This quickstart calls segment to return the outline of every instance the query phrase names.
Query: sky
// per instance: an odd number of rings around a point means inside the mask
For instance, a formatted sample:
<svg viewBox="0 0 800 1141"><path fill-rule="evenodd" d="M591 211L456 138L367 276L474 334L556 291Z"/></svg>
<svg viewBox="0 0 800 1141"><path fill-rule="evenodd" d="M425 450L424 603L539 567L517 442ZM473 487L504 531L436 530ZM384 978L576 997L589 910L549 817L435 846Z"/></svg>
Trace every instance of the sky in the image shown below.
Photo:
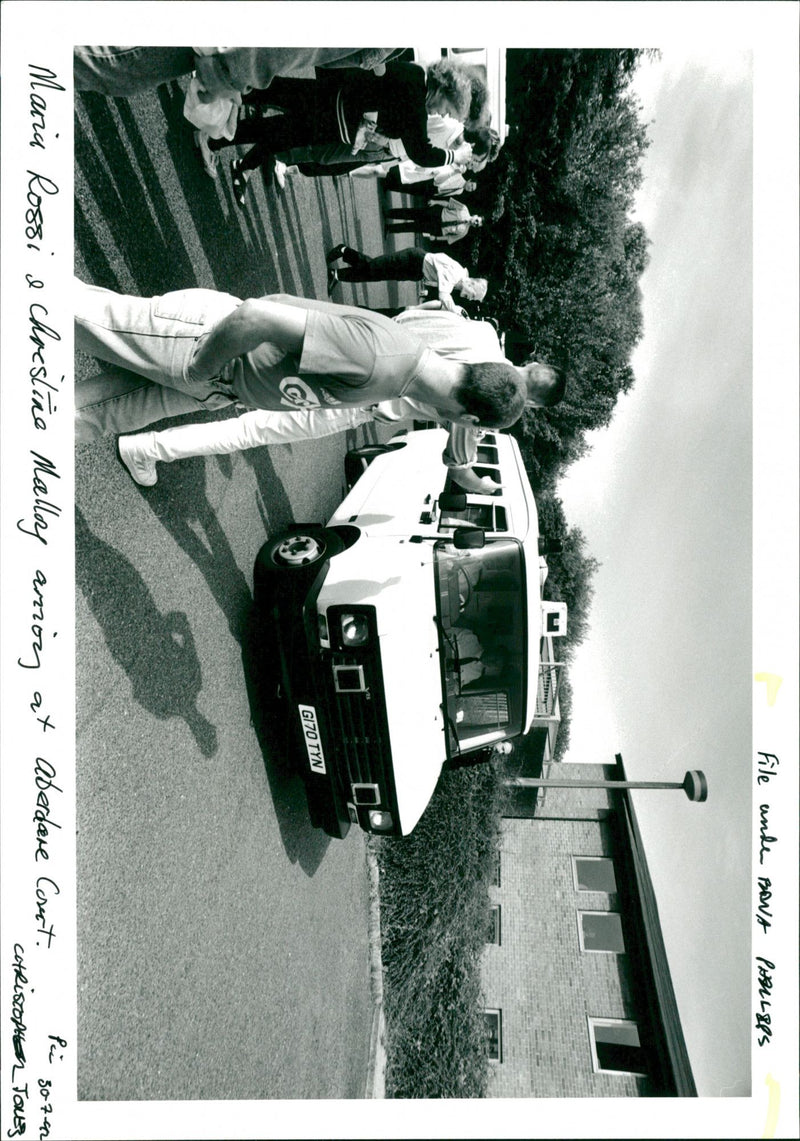
<svg viewBox="0 0 800 1141"><path fill-rule="evenodd" d="M570 523L583 529L589 552L599 560L589 634L569 670L575 697L567 762L611 762L621 752L630 779L682 781L686 769L702 768L711 788L706 804L691 804L680 790L634 793L685 1035L699 1093L712 1096L746 1094L750 1086L750 938L752 507L752 60L749 52L686 53L666 49L658 60L643 62L634 83L650 138L635 212L650 236L650 262L641 280L644 334L632 361L637 382L620 400L611 425L592 434L592 452L572 467L558 487Z"/></svg>

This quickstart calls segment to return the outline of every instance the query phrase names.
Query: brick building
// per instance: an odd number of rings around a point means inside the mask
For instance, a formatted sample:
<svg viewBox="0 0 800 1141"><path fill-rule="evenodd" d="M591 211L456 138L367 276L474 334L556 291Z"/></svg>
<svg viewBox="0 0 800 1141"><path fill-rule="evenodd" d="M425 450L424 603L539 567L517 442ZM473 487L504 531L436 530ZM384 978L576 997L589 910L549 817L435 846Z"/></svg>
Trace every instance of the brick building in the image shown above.
<svg viewBox="0 0 800 1141"><path fill-rule="evenodd" d="M696 1096L667 961L652 884L631 799L626 791L563 789L518 790L510 816L504 820L496 883L491 890L492 928L481 966L492 1067L488 1094L499 1097L565 1097ZM621 761L615 765L553 765L554 777L624 779Z"/></svg>

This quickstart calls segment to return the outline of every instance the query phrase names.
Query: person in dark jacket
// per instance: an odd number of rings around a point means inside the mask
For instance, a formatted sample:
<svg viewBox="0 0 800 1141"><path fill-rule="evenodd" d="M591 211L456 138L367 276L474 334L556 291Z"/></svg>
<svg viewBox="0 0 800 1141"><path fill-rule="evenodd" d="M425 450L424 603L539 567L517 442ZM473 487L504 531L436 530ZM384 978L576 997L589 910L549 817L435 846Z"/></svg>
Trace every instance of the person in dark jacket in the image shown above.
<svg viewBox="0 0 800 1141"><path fill-rule="evenodd" d="M424 282L430 299L440 300L443 307L455 312L456 306L451 295L456 292L460 297L480 301L486 296L488 281L484 278L473 278L461 264L443 252L429 252L420 247L410 247L372 257L341 243L327 252L329 296L339 282L363 282L393 280L408 280ZM335 268L335 263L343 259L348 264Z"/></svg>
<svg viewBox="0 0 800 1141"><path fill-rule="evenodd" d="M453 198L445 200L433 199L425 206L391 208L384 211L386 233L401 232L421 233L430 238L451 244L465 236L469 232L471 227L480 227L483 223L483 217L471 214L467 206Z"/></svg>
<svg viewBox="0 0 800 1141"><path fill-rule="evenodd" d="M455 149L432 146L427 135L427 115L440 112L464 122L469 113L472 96L471 78L462 65L442 59L429 67L403 61L389 62L382 77L361 69L344 69L328 73L319 72L316 79L276 77L265 91L249 93L245 101L265 104L283 112L279 115L240 122L234 139L209 140L207 145L212 154L227 146L254 143L252 150L242 159L230 163L236 202L243 207L249 173L278 153L300 145L340 141L350 146L354 155L370 142L370 133L365 115L380 136L401 140L410 159L421 166L436 167L469 160L472 150L465 142Z"/></svg>

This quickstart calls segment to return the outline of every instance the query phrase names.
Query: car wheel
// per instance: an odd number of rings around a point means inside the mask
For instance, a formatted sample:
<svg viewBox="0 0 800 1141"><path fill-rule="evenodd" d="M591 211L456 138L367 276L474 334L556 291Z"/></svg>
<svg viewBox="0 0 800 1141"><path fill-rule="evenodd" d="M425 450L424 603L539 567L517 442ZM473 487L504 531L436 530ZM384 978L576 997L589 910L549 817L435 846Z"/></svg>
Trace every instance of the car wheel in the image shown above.
<svg viewBox="0 0 800 1141"><path fill-rule="evenodd" d="M285 531L268 540L258 553L253 576L257 586L265 581L270 574L285 572L298 575L309 571L345 549L345 544L336 533L323 527L303 527L298 531Z"/></svg>
<svg viewBox="0 0 800 1141"><path fill-rule="evenodd" d="M366 445L348 451L345 457L345 465L346 481L349 487L353 486L358 479L377 456L406 447L405 441L398 441L393 443L385 444Z"/></svg>
<svg viewBox="0 0 800 1141"><path fill-rule="evenodd" d="M344 541L331 530L316 526L306 526L301 529L285 531L270 539L263 545L256 559L256 578L265 572L278 570L295 572L307 569L341 552L344 548Z"/></svg>

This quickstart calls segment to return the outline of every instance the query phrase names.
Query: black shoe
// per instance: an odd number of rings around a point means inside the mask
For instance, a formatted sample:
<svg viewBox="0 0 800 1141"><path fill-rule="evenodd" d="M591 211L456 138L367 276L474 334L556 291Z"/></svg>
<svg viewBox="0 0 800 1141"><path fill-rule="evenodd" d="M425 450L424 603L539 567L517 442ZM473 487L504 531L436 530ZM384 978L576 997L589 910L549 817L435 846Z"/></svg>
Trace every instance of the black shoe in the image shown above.
<svg viewBox="0 0 800 1141"><path fill-rule="evenodd" d="M231 178L234 198L240 209L245 209L246 203L247 185L250 173L251 172L242 170L240 160L233 159L230 164Z"/></svg>
<svg viewBox="0 0 800 1141"><path fill-rule="evenodd" d="M339 243L327 252L326 259L327 264L330 265L344 257L345 253L348 248L343 243Z"/></svg>
<svg viewBox="0 0 800 1141"><path fill-rule="evenodd" d="M329 297L335 288L339 283L339 280L337 272L335 268L331 266L328 270L328 275L327 290Z"/></svg>

